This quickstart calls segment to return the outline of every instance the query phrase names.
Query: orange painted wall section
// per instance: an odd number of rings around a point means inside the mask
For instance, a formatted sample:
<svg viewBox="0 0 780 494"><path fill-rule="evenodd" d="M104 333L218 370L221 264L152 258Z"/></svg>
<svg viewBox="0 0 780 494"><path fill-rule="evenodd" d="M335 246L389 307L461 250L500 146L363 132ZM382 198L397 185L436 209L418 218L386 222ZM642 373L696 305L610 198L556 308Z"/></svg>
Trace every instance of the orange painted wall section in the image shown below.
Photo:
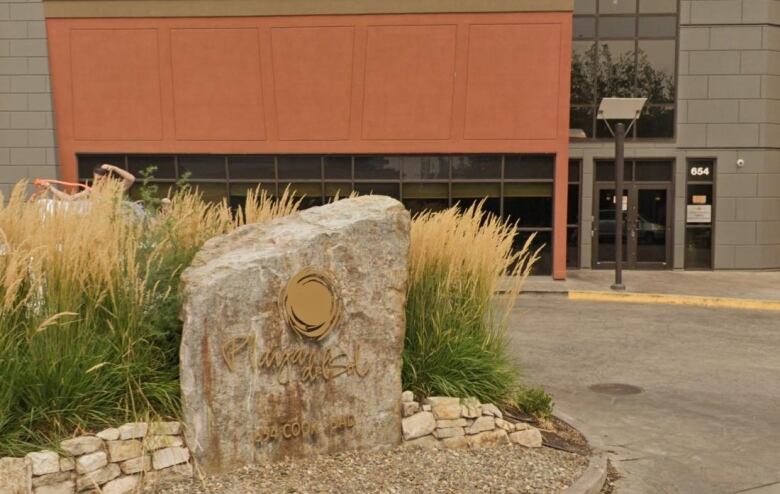
<svg viewBox="0 0 780 494"><path fill-rule="evenodd" d="M565 277L566 190L568 155L568 119L572 13L436 14L206 18L95 19L48 19L47 23L56 123L62 174L67 181L76 179L76 153L299 153L544 153L557 154L554 265L555 277Z"/></svg>

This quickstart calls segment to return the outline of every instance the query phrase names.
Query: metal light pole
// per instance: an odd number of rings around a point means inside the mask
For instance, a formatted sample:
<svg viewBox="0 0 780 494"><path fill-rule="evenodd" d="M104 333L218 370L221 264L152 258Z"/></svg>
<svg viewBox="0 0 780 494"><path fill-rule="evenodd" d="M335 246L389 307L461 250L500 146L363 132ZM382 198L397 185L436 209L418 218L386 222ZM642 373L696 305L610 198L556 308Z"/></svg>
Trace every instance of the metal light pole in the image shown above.
<svg viewBox="0 0 780 494"><path fill-rule="evenodd" d="M615 290L625 290L622 277L623 261L623 200L624 178L624 145L625 137L640 116L647 99L643 98L603 98L600 104L597 119L603 121L615 138L615 239L614 243L615 249L615 283L610 287ZM625 124L620 122L615 125L614 132L609 123L610 120L626 120L632 122L627 129Z"/></svg>
<svg viewBox="0 0 780 494"><path fill-rule="evenodd" d="M622 253L623 243L623 199L624 177L624 142L626 129L624 123L618 123L615 128L615 221L615 283L610 287L614 290L625 290L622 279L623 257Z"/></svg>

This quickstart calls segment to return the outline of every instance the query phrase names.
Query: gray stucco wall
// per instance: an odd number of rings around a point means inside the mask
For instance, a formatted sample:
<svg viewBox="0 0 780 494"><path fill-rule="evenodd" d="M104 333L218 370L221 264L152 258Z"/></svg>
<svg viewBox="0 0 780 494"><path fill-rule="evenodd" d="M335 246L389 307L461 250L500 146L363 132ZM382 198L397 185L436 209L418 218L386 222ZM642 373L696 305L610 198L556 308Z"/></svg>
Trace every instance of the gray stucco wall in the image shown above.
<svg viewBox="0 0 780 494"><path fill-rule="evenodd" d="M780 0L682 0L681 5L677 132L676 139L665 142L627 144L626 157L656 157L674 159L676 172L674 240L674 268L683 268L684 259L686 162L691 158L715 158L717 176L714 263L716 269L739 269L780 268L780 26ZM614 157L613 145L605 143L576 143L571 146L571 157L583 159L582 230L581 267L591 267L591 242L594 159ZM737 168L737 159L745 159L745 167Z"/></svg>
<svg viewBox="0 0 780 494"><path fill-rule="evenodd" d="M45 26L41 0L0 0L0 189L5 195L12 185L22 178L53 178L57 176L55 145L50 88Z"/></svg>

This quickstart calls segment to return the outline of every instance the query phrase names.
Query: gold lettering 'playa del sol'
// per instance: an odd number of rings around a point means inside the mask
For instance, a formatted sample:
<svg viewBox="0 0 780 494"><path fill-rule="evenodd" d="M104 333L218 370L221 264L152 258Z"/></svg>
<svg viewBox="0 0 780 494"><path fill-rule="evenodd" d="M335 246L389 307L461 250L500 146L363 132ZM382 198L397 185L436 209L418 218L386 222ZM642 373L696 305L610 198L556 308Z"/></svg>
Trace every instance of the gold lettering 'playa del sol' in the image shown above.
<svg viewBox="0 0 780 494"><path fill-rule="evenodd" d="M318 380L329 381L343 375L363 377L369 373L366 363L360 361L360 344L356 345L351 356L340 349L331 347L314 348L301 345L291 345L282 347L274 345L258 354L256 348L256 336L251 335L231 338L222 345L221 351L223 359L230 372L235 372L240 358L246 358L254 371L274 371L280 385L296 381L309 384Z"/></svg>

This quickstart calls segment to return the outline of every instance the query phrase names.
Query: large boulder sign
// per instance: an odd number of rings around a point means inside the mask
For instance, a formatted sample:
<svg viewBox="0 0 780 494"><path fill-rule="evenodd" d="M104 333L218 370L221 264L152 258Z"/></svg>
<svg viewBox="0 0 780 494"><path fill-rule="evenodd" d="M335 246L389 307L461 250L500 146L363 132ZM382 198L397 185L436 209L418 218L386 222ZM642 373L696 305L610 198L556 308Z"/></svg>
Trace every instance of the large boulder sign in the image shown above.
<svg viewBox="0 0 780 494"><path fill-rule="evenodd" d="M265 223L245 226L206 243L182 277L184 300L182 315L184 326L181 353L181 387L188 444L199 465L208 473L219 473L246 465L292 457L359 449L387 448L401 443L401 374L410 225L409 214L397 200L381 196L366 196L336 202Z"/></svg>

